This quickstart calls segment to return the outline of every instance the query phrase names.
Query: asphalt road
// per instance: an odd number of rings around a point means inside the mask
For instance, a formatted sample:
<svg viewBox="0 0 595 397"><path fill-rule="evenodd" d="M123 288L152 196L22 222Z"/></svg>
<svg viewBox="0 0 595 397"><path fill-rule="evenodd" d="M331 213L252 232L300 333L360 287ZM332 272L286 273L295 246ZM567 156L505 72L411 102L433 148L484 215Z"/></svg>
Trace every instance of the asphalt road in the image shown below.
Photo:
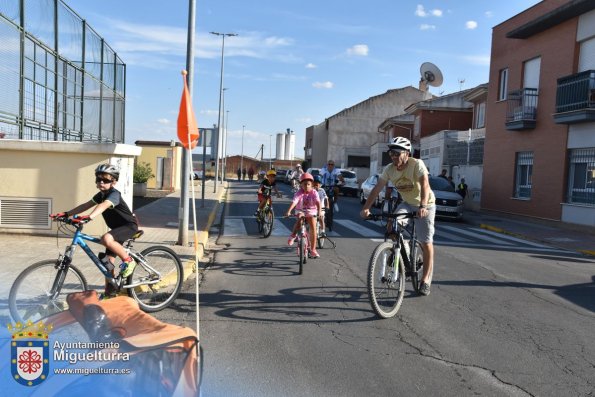
<svg viewBox="0 0 595 397"><path fill-rule="evenodd" d="M438 222L436 237L436 265L431 296L421 298L412 292L410 285L401 309L395 318L384 320L376 318L369 304L365 281L369 256L381 237L381 227L357 217L360 205L356 198L341 198L334 238L338 248L321 250L321 259L308 261L303 275L298 275L295 248L286 247L287 231L293 220L279 219L271 237L264 239L258 236L254 220L250 217L255 207L255 184L232 183L221 226L221 236L213 241L213 259L201 284L201 340L204 368L202 390L203 396L266 396L459 395L526 396L592 395L595 390L595 344L591 338L595 325L595 303L590 299L595 265L593 260L533 243L491 235L464 223ZM194 326L194 284L188 282L174 307L156 315L168 321ZM275 202L276 215L282 215L290 201L285 198Z"/></svg>

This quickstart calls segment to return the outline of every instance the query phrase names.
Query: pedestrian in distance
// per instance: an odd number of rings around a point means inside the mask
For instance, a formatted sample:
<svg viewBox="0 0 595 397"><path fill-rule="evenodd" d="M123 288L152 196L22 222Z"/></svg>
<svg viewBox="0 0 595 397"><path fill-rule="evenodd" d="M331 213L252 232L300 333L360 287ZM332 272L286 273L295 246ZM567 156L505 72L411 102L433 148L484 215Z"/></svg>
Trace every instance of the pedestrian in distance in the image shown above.
<svg viewBox="0 0 595 397"><path fill-rule="evenodd" d="M89 214L77 217L78 221L86 223L101 215L110 230L101 237L101 244L106 247L105 253L98 256L114 276L114 264L116 256L122 260L119 275L124 279L131 275L137 264L121 244L131 238L138 230L138 221L123 199L121 194L115 187L121 171L115 166L110 164L101 164L95 170L95 182L99 191L92 199L70 210L50 215L52 219L77 215L93 208ZM105 291L100 298L105 299L115 296L116 292L111 284L106 279Z"/></svg>
<svg viewBox="0 0 595 397"><path fill-rule="evenodd" d="M242 171L242 179L244 180L246 179L247 169L244 167Z"/></svg>
<svg viewBox="0 0 595 397"><path fill-rule="evenodd" d="M250 181L253 181L254 174L254 170L252 166L250 166L248 170L248 176Z"/></svg>
<svg viewBox="0 0 595 397"><path fill-rule="evenodd" d="M241 175L242 173L241 168L238 168L236 172L238 181L242 180L241 179Z"/></svg>
<svg viewBox="0 0 595 397"><path fill-rule="evenodd" d="M443 169L440 175L437 176L440 177L444 179L448 180L447 174L447 170L445 169Z"/></svg>
<svg viewBox="0 0 595 397"><path fill-rule="evenodd" d="M435 208L435 196L429 185L428 171L423 160L410 157L412 146L410 141L403 137L397 137L390 140L388 153L391 158L392 163L386 166L366 201L360 214L363 218L367 218L370 214L369 210L379 194L390 180L404 200L397 207L395 213L404 212L417 212L417 216L414 220L418 239L421 244L423 253L423 273L420 286L420 294L429 296L433 270L434 251L433 246Z"/></svg>
<svg viewBox="0 0 595 397"><path fill-rule="evenodd" d="M447 179L450 184L454 190L455 186L452 176L448 176Z"/></svg>
<svg viewBox="0 0 595 397"><path fill-rule="evenodd" d="M464 200L467 194L468 188L468 187L466 183L465 182L465 178L461 178L461 180L457 187L456 193L458 193Z"/></svg>

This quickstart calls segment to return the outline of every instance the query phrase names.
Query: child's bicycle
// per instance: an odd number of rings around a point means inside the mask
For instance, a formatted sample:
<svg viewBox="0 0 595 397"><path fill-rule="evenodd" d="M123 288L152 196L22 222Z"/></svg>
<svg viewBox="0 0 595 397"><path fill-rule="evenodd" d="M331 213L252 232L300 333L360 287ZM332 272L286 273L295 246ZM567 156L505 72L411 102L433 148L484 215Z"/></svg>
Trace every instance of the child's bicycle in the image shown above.
<svg viewBox="0 0 595 397"><path fill-rule="evenodd" d="M59 224L58 231L72 231L64 225L72 225L75 229L71 244L67 246L64 254L59 255L58 260L44 260L31 265L18 275L11 288L9 295L9 309L14 320L24 322L30 320L34 322L50 315L67 309L66 296L71 293L88 290L87 280L80 270L72 264L74 253L79 245L116 291L126 290L127 294L138 302L140 308L146 312L154 312L164 309L174 301L180 291L183 280L183 268L180 259L171 248L160 246L152 246L139 253L132 249L132 243L144 233L141 229L130 239L126 241L123 245L137 264L132 274L124 280L119 276L113 277L107 267L107 263L98 258L85 241L99 243L101 239L87 235L82 232L84 223L76 218L60 217L55 219Z"/></svg>
<svg viewBox="0 0 595 397"><path fill-rule="evenodd" d="M270 193L265 199L266 201L264 207L260 211L256 219L257 224L259 233L262 233L263 237L265 238L269 237L271 233L273 228L274 218L274 213ZM279 193L277 196L279 198L283 196Z"/></svg>
<svg viewBox="0 0 595 397"><path fill-rule="evenodd" d="M325 234L327 233L323 231L325 230L321 230L321 221L319 218L316 223L317 231L317 248L324 248L325 242L326 241L328 241L331 245L334 250L336 247L336 243ZM323 235L321 231L325 233ZM326 215L322 215L323 217Z"/></svg>
<svg viewBox="0 0 595 397"><path fill-rule="evenodd" d="M308 254L310 251L309 234L310 236L308 223L305 218L301 220L300 229L296 235L299 270L299 275L303 274L303 265L307 263ZM300 221L300 217L297 215L292 215L297 218L297 221ZM315 218L317 216L311 216Z"/></svg>
<svg viewBox="0 0 595 397"><path fill-rule="evenodd" d="M385 234L385 241L375 248L370 259L368 273L368 290L370 302L377 315L383 318L388 318L396 315L403 300L404 295L406 278L410 278L415 291L419 293L423 269L423 255L422 248L416 236L414 222L409 222L412 226L403 226L398 220L412 219L417 216L416 212L393 214L371 214L367 219L378 220L384 217L392 224L392 232ZM405 234L410 239L407 243L404 238Z"/></svg>

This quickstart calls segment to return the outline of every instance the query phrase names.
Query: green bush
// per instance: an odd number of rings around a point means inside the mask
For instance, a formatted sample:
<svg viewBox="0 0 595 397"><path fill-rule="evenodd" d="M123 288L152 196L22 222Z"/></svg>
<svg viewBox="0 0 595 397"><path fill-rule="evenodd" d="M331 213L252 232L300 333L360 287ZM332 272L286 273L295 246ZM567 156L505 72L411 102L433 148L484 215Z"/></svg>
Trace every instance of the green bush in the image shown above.
<svg viewBox="0 0 595 397"><path fill-rule="evenodd" d="M152 171L150 164L146 162L139 162L134 165L133 182L136 183L145 183L151 178L155 176Z"/></svg>

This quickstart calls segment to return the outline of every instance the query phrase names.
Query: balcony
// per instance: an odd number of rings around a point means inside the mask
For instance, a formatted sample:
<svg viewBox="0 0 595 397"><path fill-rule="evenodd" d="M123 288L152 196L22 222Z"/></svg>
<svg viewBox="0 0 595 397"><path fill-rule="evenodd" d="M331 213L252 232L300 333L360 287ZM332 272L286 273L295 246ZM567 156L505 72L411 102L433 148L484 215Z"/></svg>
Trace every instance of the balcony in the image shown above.
<svg viewBox="0 0 595 397"><path fill-rule="evenodd" d="M595 70L588 70L580 73L560 78L557 80L556 111L553 116L556 123L561 124L570 124L595 121Z"/></svg>
<svg viewBox="0 0 595 397"><path fill-rule="evenodd" d="M517 130L534 129L536 124L536 118L538 94L538 90L535 88L525 88L515 91L509 92L507 101L508 105L507 117L506 118L506 130Z"/></svg>

